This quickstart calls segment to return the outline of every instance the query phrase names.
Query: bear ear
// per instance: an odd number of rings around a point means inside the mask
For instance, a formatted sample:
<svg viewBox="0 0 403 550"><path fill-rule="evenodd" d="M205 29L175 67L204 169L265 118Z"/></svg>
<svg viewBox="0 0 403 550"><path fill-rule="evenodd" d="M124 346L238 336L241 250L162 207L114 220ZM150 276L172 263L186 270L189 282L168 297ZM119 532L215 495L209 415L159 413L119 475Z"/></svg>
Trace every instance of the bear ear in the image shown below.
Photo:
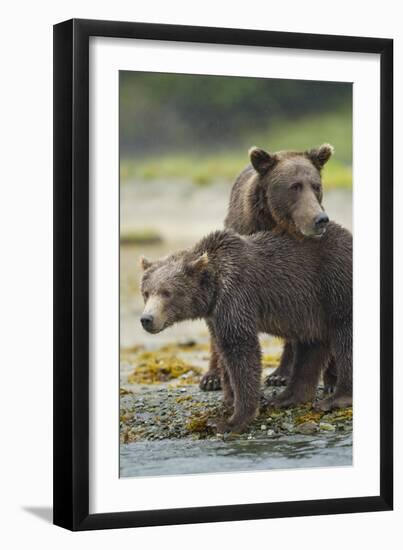
<svg viewBox="0 0 403 550"><path fill-rule="evenodd" d="M152 262L145 257L143 256L141 256L140 259L140 264L141 268L145 271L146 270L152 266Z"/></svg>
<svg viewBox="0 0 403 550"><path fill-rule="evenodd" d="M329 144L323 144L318 148L312 149L306 152L307 156L311 161L320 171L333 154L334 150L333 146Z"/></svg>
<svg viewBox="0 0 403 550"><path fill-rule="evenodd" d="M253 146L249 151L250 162L255 170L261 175L263 175L269 171L277 162L277 158L275 154L271 154L258 147Z"/></svg>
<svg viewBox="0 0 403 550"><path fill-rule="evenodd" d="M195 272L199 271L200 272L207 268L209 261L208 255L207 252L205 252L195 260L192 261L188 263L186 267L188 272Z"/></svg>

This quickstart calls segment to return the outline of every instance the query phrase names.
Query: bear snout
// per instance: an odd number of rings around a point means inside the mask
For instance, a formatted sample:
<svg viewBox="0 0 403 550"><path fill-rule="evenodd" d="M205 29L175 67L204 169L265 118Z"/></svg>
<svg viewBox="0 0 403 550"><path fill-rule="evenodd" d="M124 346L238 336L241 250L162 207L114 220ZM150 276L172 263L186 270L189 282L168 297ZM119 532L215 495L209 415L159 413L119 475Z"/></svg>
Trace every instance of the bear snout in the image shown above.
<svg viewBox="0 0 403 550"><path fill-rule="evenodd" d="M152 315L148 314L143 314L140 319L142 325L145 330L148 331L152 330L154 318Z"/></svg>
<svg viewBox="0 0 403 550"><path fill-rule="evenodd" d="M314 220L315 228L319 230L324 228L329 222L329 218L325 212L321 212L318 216L316 216Z"/></svg>

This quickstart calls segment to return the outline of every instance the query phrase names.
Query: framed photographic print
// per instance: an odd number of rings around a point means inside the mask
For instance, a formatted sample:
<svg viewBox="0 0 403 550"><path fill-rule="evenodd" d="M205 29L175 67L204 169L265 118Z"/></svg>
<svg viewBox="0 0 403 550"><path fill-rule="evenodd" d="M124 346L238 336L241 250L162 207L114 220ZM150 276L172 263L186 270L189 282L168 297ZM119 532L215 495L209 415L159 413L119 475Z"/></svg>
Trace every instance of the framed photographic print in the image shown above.
<svg viewBox="0 0 403 550"><path fill-rule="evenodd" d="M389 510L393 507L393 171L392 167L393 41L384 39L102 21L70 20L54 26L54 523L68 529L81 530Z"/></svg>

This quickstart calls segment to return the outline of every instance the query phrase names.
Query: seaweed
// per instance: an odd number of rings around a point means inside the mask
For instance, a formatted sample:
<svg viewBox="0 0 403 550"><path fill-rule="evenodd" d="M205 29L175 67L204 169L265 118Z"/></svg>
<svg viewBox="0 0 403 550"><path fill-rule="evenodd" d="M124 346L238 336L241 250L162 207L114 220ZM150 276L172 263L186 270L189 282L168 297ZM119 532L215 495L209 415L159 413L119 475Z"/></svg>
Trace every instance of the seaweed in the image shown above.
<svg viewBox="0 0 403 550"><path fill-rule="evenodd" d="M147 351L140 354L137 359L138 364L133 373L128 376L128 382L131 384L157 384L181 378L180 384L191 384L196 382L200 377L201 369L188 363L181 359L173 355L165 355L158 352Z"/></svg>
<svg viewBox="0 0 403 550"><path fill-rule="evenodd" d="M265 368L275 368L279 365L280 359L280 355L272 354L263 354L262 357L262 367Z"/></svg>

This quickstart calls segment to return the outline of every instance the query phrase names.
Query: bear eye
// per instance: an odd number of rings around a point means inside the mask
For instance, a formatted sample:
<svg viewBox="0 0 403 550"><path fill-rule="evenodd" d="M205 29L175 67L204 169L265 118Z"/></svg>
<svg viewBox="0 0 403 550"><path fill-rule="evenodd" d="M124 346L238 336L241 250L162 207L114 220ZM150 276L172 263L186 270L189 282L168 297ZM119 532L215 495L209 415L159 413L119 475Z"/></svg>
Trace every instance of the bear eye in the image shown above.
<svg viewBox="0 0 403 550"><path fill-rule="evenodd" d="M312 187L315 192L319 192L320 190L320 185L318 184L312 184Z"/></svg>
<svg viewBox="0 0 403 550"><path fill-rule="evenodd" d="M290 189L297 191L300 191L302 188L302 183L300 182L293 182L295 183L291 184Z"/></svg>
<svg viewBox="0 0 403 550"><path fill-rule="evenodd" d="M171 293L167 290L162 290L161 293L162 297L166 298L170 298L171 297Z"/></svg>
<svg viewBox="0 0 403 550"><path fill-rule="evenodd" d="M147 300L149 297L149 292L145 291L143 294L145 300Z"/></svg>

